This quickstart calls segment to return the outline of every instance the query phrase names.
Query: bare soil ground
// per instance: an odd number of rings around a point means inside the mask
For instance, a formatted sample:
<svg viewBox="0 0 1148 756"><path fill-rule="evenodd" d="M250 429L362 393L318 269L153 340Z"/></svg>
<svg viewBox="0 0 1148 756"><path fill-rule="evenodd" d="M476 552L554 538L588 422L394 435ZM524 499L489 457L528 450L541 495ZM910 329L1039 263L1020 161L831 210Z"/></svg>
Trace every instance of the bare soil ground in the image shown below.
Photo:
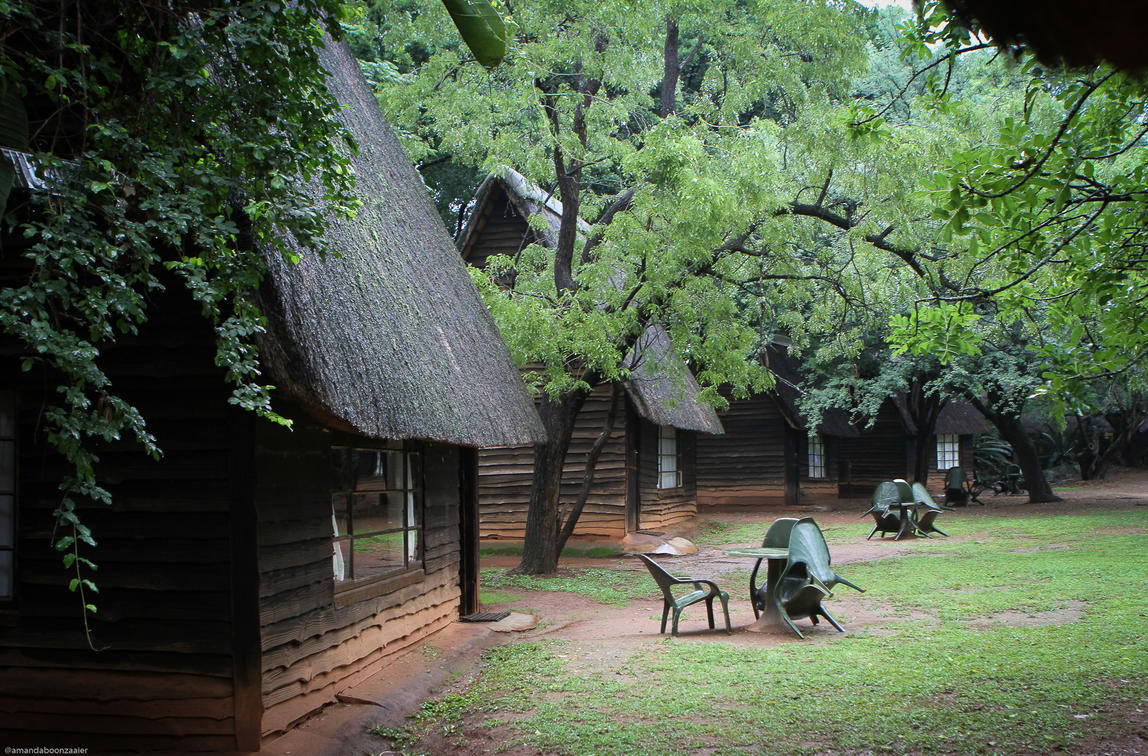
<svg viewBox="0 0 1148 756"><path fill-rule="evenodd" d="M513 602L496 607L531 614L539 620L533 629L517 633L509 640L551 638L567 642L569 666L592 671L614 668L659 637L661 599L638 600L623 607L606 607L575 594L530 592ZM733 633L722 641L763 648L793 643L832 643L840 635L825 622L813 627L803 620L800 625L807 638L801 642L788 632L753 632L748 629L755 619L749 602L744 578L754 562L725 555L723 548L761 545L757 542L702 547L696 555L661 558L674 573L712 577L730 591L730 613ZM1148 471L1118 471L1102 481L1089 481L1055 489L1062 501L1029 505L1026 496L982 494L984 506L974 504L945 513L944 519L976 519L1004 514L1016 517L1085 510L1092 507L1118 509L1148 506ZM698 517L729 523L762 523L763 528L780 516L813 516L826 531L841 525L857 526L868 502L858 500L835 500L795 509L712 511ZM928 618L893 614L890 608L845 588L835 593L830 609L849 633L888 634L892 623ZM1124 731L1100 733L1094 741L1080 742L1077 754L1148 754L1148 713L1127 712ZM514 737L498 728L470 727L464 719L455 730L467 732L465 740L449 734L418 745L428 753L489 753L506 746ZM900 558L915 551L921 540L892 541L875 539L831 544L834 565L848 577L848 563ZM1082 607L1068 606L1036 616L1011 612L981 620L998 626L1003 623L1025 626L1071 623L1079 618ZM714 639L700 606L685 611L680 624L680 640L702 642ZM606 566L634 571L646 579L644 566L636 559L611 558L562 559L561 569ZM343 749L354 744L355 752L386 753L386 743L382 739L342 732L339 737ZM463 659L436 693L464 689L474 667ZM430 667L442 667L442 660L434 653L421 656L423 669L415 669L414 678L427 677ZM518 563L516 557L483 558L483 567L511 567ZM388 710L387 722L399 725L395 703L378 702ZM289 736L269 753L291 753ZM335 719L325 725L305 724L315 729L339 727ZM420 666L418 653L403 664ZM722 577L737 573L737 582L722 582ZM499 753L524 754L536 752L511 749ZM492 637L489 646L508 640Z"/></svg>

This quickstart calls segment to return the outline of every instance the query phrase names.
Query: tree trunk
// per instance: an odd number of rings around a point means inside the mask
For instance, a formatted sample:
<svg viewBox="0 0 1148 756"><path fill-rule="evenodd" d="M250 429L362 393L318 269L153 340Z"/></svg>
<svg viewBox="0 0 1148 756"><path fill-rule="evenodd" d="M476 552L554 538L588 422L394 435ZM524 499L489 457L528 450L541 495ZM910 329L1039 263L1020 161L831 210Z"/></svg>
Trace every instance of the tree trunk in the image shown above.
<svg viewBox="0 0 1148 756"><path fill-rule="evenodd" d="M938 394L924 395L924 380L915 380L907 396L909 414L916 426L917 434L914 439L914 458L913 481L926 485L930 471L929 454L937 419L947 401Z"/></svg>
<svg viewBox="0 0 1148 756"><path fill-rule="evenodd" d="M664 75L661 90L659 115L663 118L667 118L676 111L676 94L680 73L680 66L678 49L679 39L679 30L676 21L671 18L666 18L666 34L664 46Z"/></svg>
<svg viewBox="0 0 1148 756"><path fill-rule="evenodd" d="M584 470L582 483L577 500L566 518L559 535L557 551L561 553L575 528L586 503L592 487L599 458L613 432L623 391L622 384L615 381L612 387L611 402L603 427L588 453Z"/></svg>
<svg viewBox="0 0 1148 756"><path fill-rule="evenodd" d="M1041 503L1061 500L1053 492L1042 467L1035 447L1021 423L1019 415L994 412L980 397L968 395L966 397L974 407L997 428L1004 440L1010 444L1028 488L1030 503Z"/></svg>
<svg viewBox="0 0 1148 756"><path fill-rule="evenodd" d="M561 549L560 538L560 494L564 463L573 433L575 421L588 395L589 391L577 391L552 400L544 396L539 411L547 436L547 441L535 445L533 456L533 474L530 490L522 562L510 572L520 574L543 575L556 572Z"/></svg>

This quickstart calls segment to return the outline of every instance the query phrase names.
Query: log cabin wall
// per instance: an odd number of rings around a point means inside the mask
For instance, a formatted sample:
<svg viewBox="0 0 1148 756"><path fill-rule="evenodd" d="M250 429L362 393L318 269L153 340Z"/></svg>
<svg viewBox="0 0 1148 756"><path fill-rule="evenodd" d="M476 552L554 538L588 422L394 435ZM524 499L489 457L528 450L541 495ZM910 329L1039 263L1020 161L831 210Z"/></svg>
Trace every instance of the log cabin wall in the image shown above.
<svg viewBox="0 0 1148 756"><path fill-rule="evenodd" d="M484 206L473 233L473 241L465 258L470 265L480 268L484 267L490 256L500 254L514 256L526 246L538 241L538 236L525 220L500 186L490 189L495 193Z"/></svg>
<svg viewBox="0 0 1148 756"><path fill-rule="evenodd" d="M745 399L731 400L729 409L719 415L725 430L725 435L697 434L697 500L699 506L784 504L786 493L785 455L786 423L774 399L765 394Z"/></svg>
<svg viewBox="0 0 1148 756"><path fill-rule="evenodd" d="M113 494L113 504L80 506L81 519L92 528L98 546L80 551L100 568L90 575L100 592L87 598L99 608L90 621L98 653L87 648L82 627L79 596L66 590L70 574L51 545L54 511L61 498L57 486L66 464L36 436L45 388L55 384L41 372L6 372L4 384L19 390L19 480L15 602L0 605L0 715L7 745L82 745L94 751L148 749L176 752L236 749L235 640L232 593L232 475L243 463L241 417L225 403L229 393L214 363L212 335L194 306L169 294L156 303L152 321L137 335L104 352L103 363L119 392L141 410L165 455L158 463L125 439L99 448L98 475Z"/></svg>
<svg viewBox="0 0 1148 756"><path fill-rule="evenodd" d="M938 469L937 435L933 434L928 449L928 466L929 474L927 485L928 490L935 495L943 495L945 487L945 477L947 470ZM961 434L958 438L958 456L959 462L967 477L971 479L973 468L973 436L969 434Z"/></svg>
<svg viewBox="0 0 1148 756"><path fill-rule="evenodd" d="M460 528L459 449L451 445L424 443L420 448L424 487L422 567L351 590L337 591L333 571L330 435L313 422L301 417L292 432L263 423L257 432L256 498L259 514L260 614L262 637L262 733L277 733L321 706L335 701L338 693L377 672L388 658L455 620L459 609Z"/></svg>
<svg viewBox="0 0 1148 756"><path fill-rule="evenodd" d="M860 436L856 438L842 438L838 446L840 459L845 461L849 471L849 478L839 481L839 495L844 498L869 497L880 482L900 478L907 479L910 473L909 454L912 447L912 438L908 435L898 412L892 402L886 402L881 408L873 426L860 428Z"/></svg>
<svg viewBox="0 0 1148 756"><path fill-rule="evenodd" d="M511 446L479 450L479 492L480 538L489 541L502 540L521 541L524 537L530 488L533 472L533 446ZM589 540L621 539L625 535L626 485L625 453L627 440L626 413L620 406L612 434L598 460L591 492L572 537ZM609 385L597 388L586 401L577 418L571 444L564 464L561 500L564 506L574 503L581 489L587 454L604 426L609 410L612 390Z"/></svg>
<svg viewBox="0 0 1148 756"><path fill-rule="evenodd" d="M799 499L805 504L816 500L837 498L838 494L839 446L839 438L822 434L824 475L816 478L810 476L809 438L805 430L797 431L798 466L799 472Z"/></svg>
<svg viewBox="0 0 1148 756"><path fill-rule="evenodd" d="M693 431L677 430L678 460L682 486L662 489L658 487L658 426L640 418L637 430L641 435L638 447L639 494L640 498L639 529L645 531L661 531L695 517L697 513L697 478L696 459L697 437L703 435Z"/></svg>

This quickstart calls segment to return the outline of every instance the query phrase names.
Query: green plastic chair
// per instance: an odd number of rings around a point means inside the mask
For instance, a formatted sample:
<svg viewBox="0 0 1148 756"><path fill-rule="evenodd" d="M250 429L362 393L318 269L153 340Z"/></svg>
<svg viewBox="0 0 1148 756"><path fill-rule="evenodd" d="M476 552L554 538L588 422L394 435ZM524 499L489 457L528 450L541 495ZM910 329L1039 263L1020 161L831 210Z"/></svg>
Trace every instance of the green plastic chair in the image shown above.
<svg viewBox="0 0 1148 756"><path fill-rule="evenodd" d="M762 542L762 547L771 548L788 548L791 529L798 522L798 518L779 518L771 524ZM764 580L760 589L755 582L761 565L764 560L759 558L755 563L750 578L750 601L756 618L760 616L760 612L764 609L764 591L765 587Z"/></svg>
<svg viewBox="0 0 1148 756"><path fill-rule="evenodd" d="M732 634L728 606L728 594L720 589L715 582L703 579L687 578L679 578L672 575L656 562L644 554L636 555L643 561L663 593L664 603L660 632L664 634L669 613L673 608L672 635L677 635L680 615L683 609L690 605L705 600L710 630L715 628L713 605L714 598L720 598L725 617L726 633ZM672 588L677 585L692 585L695 590L680 597L675 597L672 592Z"/></svg>
<svg viewBox="0 0 1148 756"><path fill-rule="evenodd" d="M945 500L947 504L958 505L967 505L969 498L969 491L966 484L967 480L962 468L957 465L948 469L945 481Z"/></svg>
<svg viewBox="0 0 1148 756"><path fill-rule="evenodd" d="M804 564L806 573L829 590L839 584L844 584L860 592L865 592L862 588L842 577L832 569L830 552L821 529L813 519L808 517L799 519L792 527L789 546L790 552L788 565L782 574L782 580L795 569L797 564Z"/></svg>
<svg viewBox="0 0 1148 756"><path fill-rule="evenodd" d="M931 533L936 532L948 538L948 534L942 531L933 524L937 516L943 511L951 511L953 508L939 505L935 502L923 484L919 483L913 483L912 490L915 500L916 510L915 519L917 528L920 533L927 536Z"/></svg>
<svg viewBox="0 0 1148 756"><path fill-rule="evenodd" d="M840 576L831 568L831 557L821 529L811 517L797 520L791 528L789 547L789 560L781 575L778 594L782 606L790 620L807 617L816 625L820 616L826 618L840 633L844 629L823 606L822 599L830 595L833 587L839 584L844 584L860 592L865 592L862 588ZM802 638L801 632L789 621L789 625Z"/></svg>
<svg viewBox="0 0 1148 756"><path fill-rule="evenodd" d="M893 481L886 481L877 486L872 496L870 508L860 516L873 515L875 522L875 526L867 538L871 539L873 535L880 532L882 538L887 532L893 532L897 534L895 540L905 537L915 531L907 509L902 506L902 497L898 486Z"/></svg>

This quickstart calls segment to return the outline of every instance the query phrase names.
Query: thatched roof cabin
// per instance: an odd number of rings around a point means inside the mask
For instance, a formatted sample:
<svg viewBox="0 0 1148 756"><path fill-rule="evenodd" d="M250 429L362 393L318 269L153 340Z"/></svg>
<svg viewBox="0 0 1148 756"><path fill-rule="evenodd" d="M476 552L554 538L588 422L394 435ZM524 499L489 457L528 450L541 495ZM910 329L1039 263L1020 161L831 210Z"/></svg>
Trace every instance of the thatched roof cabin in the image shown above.
<svg viewBox="0 0 1148 756"><path fill-rule="evenodd" d="M321 53L344 119L361 148L353 161L364 210L352 222L334 218L331 236L340 255L322 262L305 249L297 266L270 255L261 300L270 324L261 347L279 411L295 421L292 431L231 407L224 371L214 365L214 335L189 295L174 284L153 299L149 323L101 352L102 364L119 392L143 412L166 454L158 463L124 442L100 449L100 473L113 496L112 507L87 507L83 516L99 540L99 613L89 619L100 653L89 650L56 553L50 546L59 472L65 464L36 429L46 390L42 375L22 372L14 360L0 361L1 473L19 516L0 521L0 535L13 536L3 555L15 568L0 594L0 713L8 746L87 746L95 750L248 751L382 670L391 657L477 608L477 445L534 442L543 436L533 405L414 168L388 128L347 47L333 44ZM17 254L24 240L2 228L0 277L27 276ZM20 348L5 340L4 354Z"/></svg>
<svg viewBox="0 0 1148 756"><path fill-rule="evenodd" d="M697 432L719 434L724 430L714 410L699 400L700 388L684 362L676 355L666 329L654 324L641 335L625 362L633 371L624 386L628 398L625 423L621 423L597 462L594 486L574 537L615 539L638 529L667 528L696 514L694 451ZM479 187L471 213L458 239L461 258L476 267L483 267L490 256L503 253L512 257L530 244L554 247L562 217L563 203L510 168L488 176ZM522 538L532 466L531 450L523 446L483 451L480 456L480 507L483 538L513 540ZM589 397L579 415L564 472L563 502L576 496L588 449L601 429L610 401L610 387L601 387ZM591 227L579 218L579 233L584 237Z"/></svg>

